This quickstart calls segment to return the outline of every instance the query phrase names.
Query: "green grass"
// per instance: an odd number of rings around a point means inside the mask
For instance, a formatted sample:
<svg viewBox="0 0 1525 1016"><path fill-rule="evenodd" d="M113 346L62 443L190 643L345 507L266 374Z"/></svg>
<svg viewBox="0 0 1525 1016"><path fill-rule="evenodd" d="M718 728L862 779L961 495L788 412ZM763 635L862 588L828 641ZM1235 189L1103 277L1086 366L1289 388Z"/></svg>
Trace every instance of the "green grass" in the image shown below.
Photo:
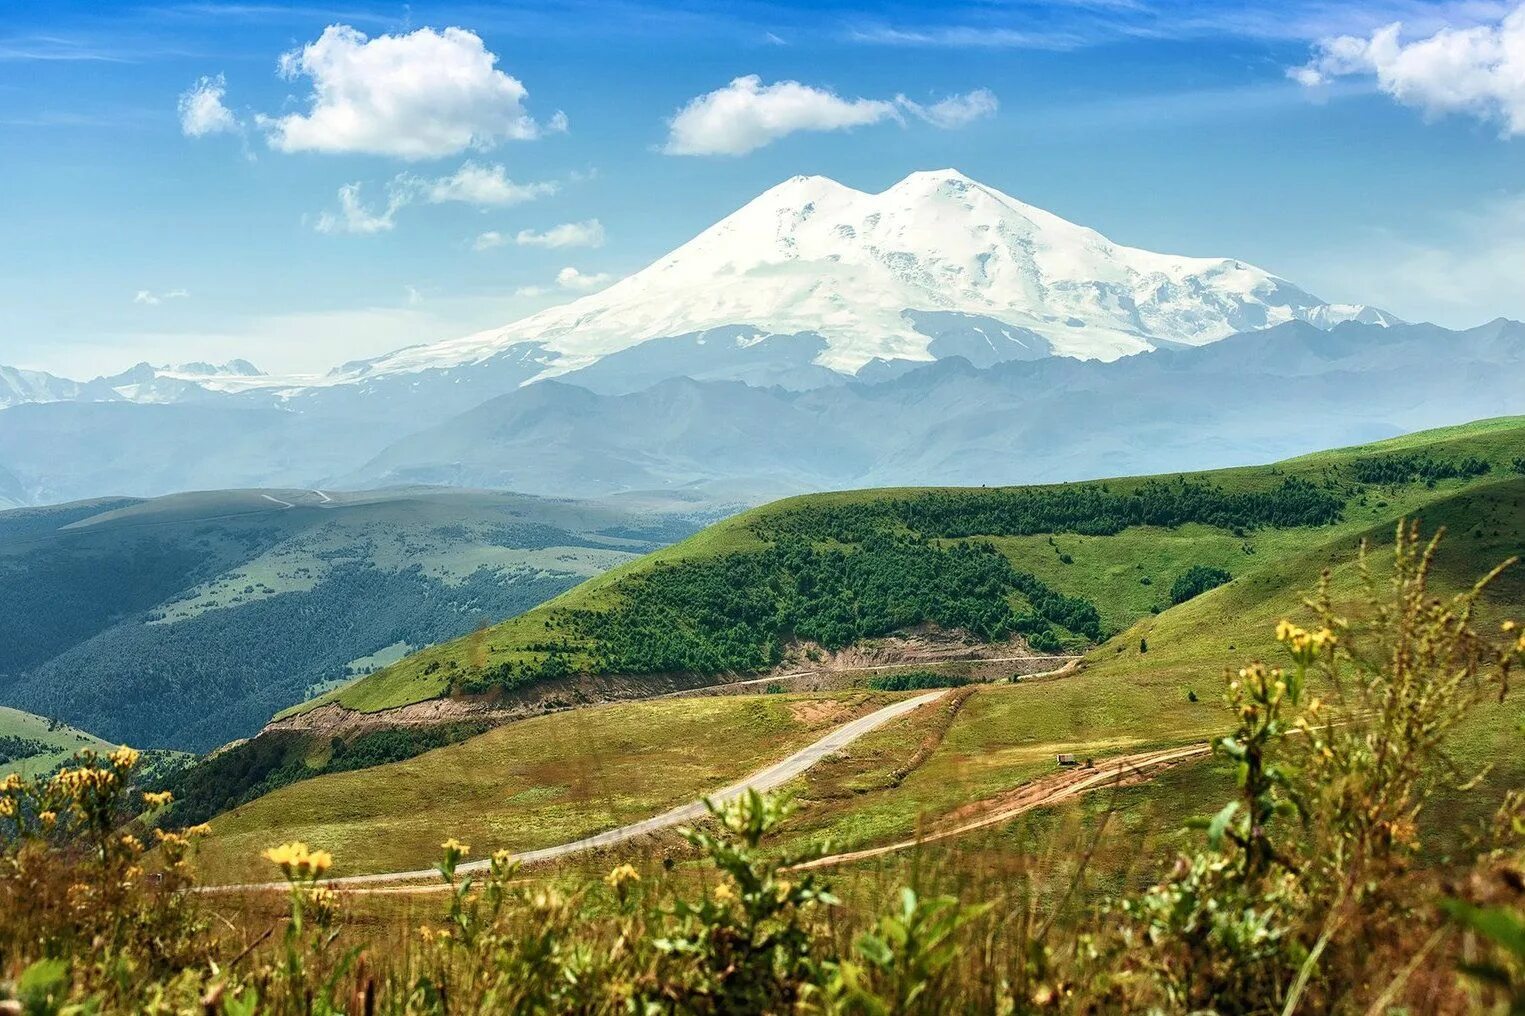
<svg viewBox="0 0 1525 1016"><path fill-rule="evenodd" d="M1274 570L1280 563L1303 560L1310 546L1348 547L1361 534L1469 489L1497 483L1510 475L1510 462L1525 451L1525 417L1511 417L1421 433L1371 445L1316 453L1273 465L1226 469L1186 475L1233 491L1268 490L1292 476L1339 490L1349 496L1342 521L1316 528L1260 529L1240 534L1195 523L1170 530L1138 526L1110 536L1048 535L995 537L991 540L1013 563L1063 593L1085 597L1096 604L1109 631L1125 631L1136 625L1147 631L1157 610L1188 618L1193 612L1169 606L1170 583L1194 564L1221 567L1236 577L1228 589L1263 588L1281 581ZM895 488L824 493L785 499L721 522L675 545L613 569L481 634L424 650L349 685L289 711L297 712L331 700L360 711L378 711L447 694L452 674L509 662L533 664L544 656L532 646L566 634L558 622L559 611L604 610L619 602L632 578L659 566L763 547L754 525L799 506L827 507L917 496L924 488ZM1359 457L1416 450L1449 456L1479 456L1493 463L1493 472L1480 478L1392 486L1356 485L1341 468ZM1138 477L1105 481L1113 490L1128 492L1150 478Z"/></svg>
<svg viewBox="0 0 1525 1016"><path fill-rule="evenodd" d="M497 849L526 850L563 842L649 816L723 786L785 756L848 719L901 696L859 692L656 700L579 709L509 724L469 740L401 762L359 771L325 775L286 787L216 818L201 863L213 879L267 878L271 873L258 855L266 847L295 838L334 853L337 874L418 868L432 861L447 835L471 844L477 857Z"/></svg>
<svg viewBox="0 0 1525 1016"><path fill-rule="evenodd" d="M44 742L51 750L0 765L0 773L16 772L23 776L31 776L48 772L78 751L88 748L100 751L111 751L115 746L90 734L65 725L54 725L46 718L7 707L0 707L0 737L15 737Z"/></svg>

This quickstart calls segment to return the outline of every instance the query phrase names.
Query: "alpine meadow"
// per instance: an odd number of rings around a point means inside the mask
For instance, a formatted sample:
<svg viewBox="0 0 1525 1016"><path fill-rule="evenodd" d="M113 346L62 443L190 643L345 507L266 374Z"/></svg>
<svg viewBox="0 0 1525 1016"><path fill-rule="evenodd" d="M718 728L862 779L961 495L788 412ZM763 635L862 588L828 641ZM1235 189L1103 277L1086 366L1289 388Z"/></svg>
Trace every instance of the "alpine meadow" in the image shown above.
<svg viewBox="0 0 1525 1016"><path fill-rule="evenodd" d="M0 292L10 313L0 333L0 1014L852 1016L1313 1016L1501 1016L1525 1012L1525 275L1519 146L1525 143L1525 5L1434 0L1033 2L700 4L658 0L380 6L63 1L16 10L0 30Z"/></svg>

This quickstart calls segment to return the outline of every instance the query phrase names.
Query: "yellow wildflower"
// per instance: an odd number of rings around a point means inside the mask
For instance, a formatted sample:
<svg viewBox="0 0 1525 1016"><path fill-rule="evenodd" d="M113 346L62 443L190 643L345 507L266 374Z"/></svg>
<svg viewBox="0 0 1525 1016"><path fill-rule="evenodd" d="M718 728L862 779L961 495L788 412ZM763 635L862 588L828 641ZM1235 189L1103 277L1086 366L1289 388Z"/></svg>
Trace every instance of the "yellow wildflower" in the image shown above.
<svg viewBox="0 0 1525 1016"><path fill-rule="evenodd" d="M441 844L441 848L448 853L453 853L459 856L467 856L470 852L470 847L451 837Z"/></svg>
<svg viewBox="0 0 1525 1016"><path fill-rule="evenodd" d="M1517 626L1517 622L1511 619L1512 620L1506 620L1501 623L1501 630L1505 633L1513 632Z"/></svg>
<svg viewBox="0 0 1525 1016"><path fill-rule="evenodd" d="M125 833L120 838L120 842L123 847L134 853L140 852L144 849L142 843L132 833Z"/></svg>
<svg viewBox="0 0 1525 1016"><path fill-rule="evenodd" d="M721 883L714 889L713 894L716 901L720 903L728 903L736 898L735 894L727 883Z"/></svg>
<svg viewBox="0 0 1525 1016"><path fill-rule="evenodd" d="M150 808L158 808L166 806L173 801L173 793L169 791L164 791L160 792L144 792L142 795L144 803Z"/></svg>
<svg viewBox="0 0 1525 1016"><path fill-rule="evenodd" d="M640 874L632 865L626 863L616 866L603 880L612 888L620 892L628 884L640 881Z"/></svg>
<svg viewBox="0 0 1525 1016"><path fill-rule="evenodd" d="M192 837L202 837L210 835L212 830L209 824L205 823L200 823L184 830L185 834Z"/></svg>
<svg viewBox="0 0 1525 1016"><path fill-rule="evenodd" d="M111 753L107 758L117 769L130 769L136 766L140 758L140 753L136 750L124 745Z"/></svg>
<svg viewBox="0 0 1525 1016"><path fill-rule="evenodd" d="M319 877L331 867L332 857L327 851L310 851L306 844L299 841L292 841L264 851L263 856L280 867L288 878L296 877L302 879Z"/></svg>
<svg viewBox="0 0 1525 1016"><path fill-rule="evenodd" d="M39 815L39 820L45 828L50 828L56 823L57 817L56 812L50 810L48 811L42 811Z"/></svg>
<svg viewBox="0 0 1525 1016"><path fill-rule="evenodd" d="M9 818L15 816L16 810L14 801L8 797L0 797L0 818Z"/></svg>

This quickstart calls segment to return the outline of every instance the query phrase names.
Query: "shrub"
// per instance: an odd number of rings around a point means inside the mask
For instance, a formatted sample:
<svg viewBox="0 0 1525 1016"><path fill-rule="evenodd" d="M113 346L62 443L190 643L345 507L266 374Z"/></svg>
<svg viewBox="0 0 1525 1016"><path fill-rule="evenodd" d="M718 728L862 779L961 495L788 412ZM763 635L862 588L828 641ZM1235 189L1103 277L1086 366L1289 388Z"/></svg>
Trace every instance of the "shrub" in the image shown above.
<svg viewBox="0 0 1525 1016"><path fill-rule="evenodd" d="M929 670L915 670L871 676L866 684L869 689L883 691L905 691L964 686L970 684L970 678L961 675Z"/></svg>
<svg viewBox="0 0 1525 1016"><path fill-rule="evenodd" d="M1182 603L1212 589L1229 582L1232 576L1225 569L1195 564L1175 580L1170 591L1171 601L1173 605Z"/></svg>

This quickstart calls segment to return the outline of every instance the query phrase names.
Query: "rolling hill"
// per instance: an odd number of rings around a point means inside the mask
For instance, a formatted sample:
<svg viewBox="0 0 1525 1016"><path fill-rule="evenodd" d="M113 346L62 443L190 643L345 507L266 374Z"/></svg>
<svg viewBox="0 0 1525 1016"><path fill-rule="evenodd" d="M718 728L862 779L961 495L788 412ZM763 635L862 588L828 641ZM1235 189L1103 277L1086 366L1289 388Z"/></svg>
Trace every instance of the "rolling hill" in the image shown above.
<svg viewBox="0 0 1525 1016"><path fill-rule="evenodd" d="M875 619L876 582L929 582L892 548L916 547L939 562L933 583L949 587L953 607L965 573L959 555L999 559L1062 598L1094 605L1099 634L1090 636L1053 619L1060 609L1029 582L1009 589L1000 570L980 573L969 597L1042 619L1067 647L1086 650L1079 672L1056 678L966 687L953 709L922 707L797 776L789 789L804 807L783 846L827 838L841 851L895 842L955 814L968 815L1053 771L1055 752L1098 758L1204 742L1229 723L1220 703L1222 673L1252 657L1276 658L1273 628L1280 617L1297 616L1321 569L1331 568L1336 597L1356 590L1355 547L1368 539L1379 577L1396 519L1407 514L1449 531L1434 569L1436 591L1457 590L1508 556L1525 554L1525 418L1495 420L1256 467L1200 475L1026 489L856 491L789 499L712 526L684 542L620 567L479 636L429 649L314 703L383 709L435 694L513 661L563 656L568 667L597 671L629 631L608 618L641 619L647 610L676 628L679 607L692 623L679 649L703 635L713 651L749 653L770 642L788 654L803 649L751 597L717 598L707 611L673 596L674 583L711 574L752 580L765 600L790 601L792 621L820 618L800 602L806 547L909 568L846 573L832 588L860 623ZM321 773L268 794L245 794L213 825L224 838L210 861L222 876L245 875L256 846L288 834L331 846L347 871L388 870L423 862L436 836L461 830L488 848L530 849L651 814L787 749L759 731L815 729L775 724L861 695L865 674L846 673L838 690L614 703L508 724L402 761L359 771ZM1519 698L1483 705L1453 739L1450 756L1464 767L1491 766L1478 794L1446 804L1452 839L1525 775L1525 755L1518 751ZM1214 763L1198 762L1126 799L1133 824L1190 815ZM1489 591L1480 621L1492 626L1525 603L1525 568L1516 568ZM475 698L496 705L567 677L516 678ZM1136 501L1201 517L1133 524ZM1016 835L1008 825L971 838L971 850L998 848ZM1210 580L1172 589L1195 566L1216 572ZM340 749L346 738L305 741L305 751ZM1091 614L1071 612L1061 618L1082 629ZM399 795L420 795L417 806L398 806ZM761 575L735 559L769 565ZM652 672L654 688L672 675Z"/></svg>
<svg viewBox="0 0 1525 1016"><path fill-rule="evenodd" d="M272 712L390 662L413 648L455 637L497 617L521 611L593 575L693 531L705 509L676 497L603 503L540 499L495 492L424 490L341 493L297 490L193 492L150 500L115 498L0 513L0 701L139 746L206 750L255 731Z"/></svg>
<svg viewBox="0 0 1525 1016"><path fill-rule="evenodd" d="M721 675L777 669L816 649L828 651L925 625L958 630L974 642L1019 639L1042 650L1091 646L1174 606L1173 586L1190 572L1238 579L1235 588L1315 545L1344 541L1474 487L1516 481L1525 464L1525 418L1507 418L1259 466L1204 473L1019 488L903 488L810 495L778 501L719 523L671 547L630 563L481 633L418 653L302 707L333 703L352 710L378 711L451 694L512 697L538 685L611 675L690 673Z"/></svg>

